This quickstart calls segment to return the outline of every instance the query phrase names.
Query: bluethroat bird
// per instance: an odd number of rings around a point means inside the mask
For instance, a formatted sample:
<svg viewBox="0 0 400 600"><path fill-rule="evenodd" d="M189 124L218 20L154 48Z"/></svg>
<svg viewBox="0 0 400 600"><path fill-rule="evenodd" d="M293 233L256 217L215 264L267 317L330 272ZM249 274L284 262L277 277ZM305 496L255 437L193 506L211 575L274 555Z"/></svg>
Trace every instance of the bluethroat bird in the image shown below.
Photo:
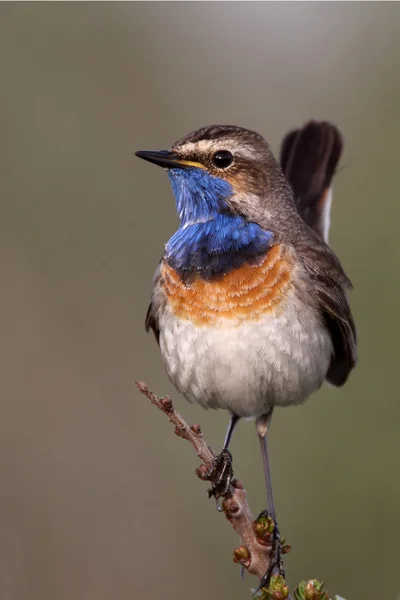
<svg viewBox="0 0 400 600"><path fill-rule="evenodd" d="M187 399L200 403L204 408L227 409L231 416L222 451L211 474L212 492L217 498L227 493L232 475L229 446L234 428L241 417L254 417L261 446L267 489L269 513L276 520L269 469L266 436L274 407L301 404L326 381L336 386L343 386L356 362L356 332L346 293L351 284L336 256L327 244L331 204L331 184L342 150L342 136L331 123L311 121L302 128L288 133L282 144L279 166L263 136L241 127L213 125L194 131L178 141L167 151L139 151L137 156L166 169L171 183L181 225L165 246L165 253L155 273L151 300L146 319L146 328L154 331L170 381Z"/></svg>

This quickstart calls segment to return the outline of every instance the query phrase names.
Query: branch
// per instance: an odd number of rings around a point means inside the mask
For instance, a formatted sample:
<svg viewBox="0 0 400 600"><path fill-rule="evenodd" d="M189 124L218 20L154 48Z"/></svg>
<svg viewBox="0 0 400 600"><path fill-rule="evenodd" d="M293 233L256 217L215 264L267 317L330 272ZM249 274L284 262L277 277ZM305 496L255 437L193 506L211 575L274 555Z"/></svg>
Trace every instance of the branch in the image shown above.
<svg viewBox="0 0 400 600"><path fill-rule="evenodd" d="M261 580L269 569L271 560L273 526L273 520L264 517L254 521L247 501L247 495L242 482L233 479L228 493L222 503L222 510L241 540L241 546L234 549L233 560L241 565L249 572ZM164 413L175 427L175 434L191 443L197 455L203 463L196 471L197 476L203 480L207 480L207 472L212 468L216 456L205 440L199 424L189 426L174 408L171 400L168 396L160 398L151 392L146 384L138 381L136 384L140 392L146 396L151 402L155 406Z"/></svg>
<svg viewBox="0 0 400 600"><path fill-rule="evenodd" d="M275 524L271 518L262 514L254 521L247 500L247 494L241 481L233 479L228 492L223 501L221 509L241 540L242 545L234 549L233 560L243 566L249 573L253 574L261 581L266 573L270 570L273 552L274 541L273 537ZM175 434L191 443L197 455L203 463L196 471L197 476L204 481L209 480L209 472L214 465L216 456L204 439L200 425L189 426L174 408L171 399L167 396L160 398L150 391L145 383L136 381L139 391L143 394L160 410L164 413L175 427ZM281 575L271 576L269 588L262 587L256 595L259 600L292 600L288 588L284 579ZM324 584L315 579L300 582L294 591L294 600L328 600L328 595L324 588ZM283 546L282 553L289 551L290 546ZM334 600L344 600L337 595Z"/></svg>

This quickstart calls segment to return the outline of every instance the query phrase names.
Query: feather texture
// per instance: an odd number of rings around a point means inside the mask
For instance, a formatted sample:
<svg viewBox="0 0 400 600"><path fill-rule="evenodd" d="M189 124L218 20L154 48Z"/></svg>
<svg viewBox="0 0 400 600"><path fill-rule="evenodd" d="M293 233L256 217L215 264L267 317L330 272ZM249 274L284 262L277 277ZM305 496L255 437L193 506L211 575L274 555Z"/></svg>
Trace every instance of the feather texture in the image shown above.
<svg viewBox="0 0 400 600"><path fill-rule="evenodd" d="M319 236L327 243L330 220L331 198L330 187L335 171L342 152L343 142L341 134L335 126L327 122L319 122L311 121L302 128L294 130L288 133L283 140L281 148L280 159L282 170L292 186L297 209L304 221L317 232Z"/></svg>
<svg viewBox="0 0 400 600"><path fill-rule="evenodd" d="M304 265L310 277L312 288L316 296L324 319L332 338L334 353L326 378L330 383L339 386L344 384L350 372L357 362L356 339L356 329L345 290L352 287L338 259L326 244L321 243L317 236L327 242L330 217L330 187L343 147L342 136L336 127L329 123L311 121L302 128L288 132L282 143L280 158L281 166L293 189L296 206L301 217L313 230L298 238L297 246Z"/></svg>

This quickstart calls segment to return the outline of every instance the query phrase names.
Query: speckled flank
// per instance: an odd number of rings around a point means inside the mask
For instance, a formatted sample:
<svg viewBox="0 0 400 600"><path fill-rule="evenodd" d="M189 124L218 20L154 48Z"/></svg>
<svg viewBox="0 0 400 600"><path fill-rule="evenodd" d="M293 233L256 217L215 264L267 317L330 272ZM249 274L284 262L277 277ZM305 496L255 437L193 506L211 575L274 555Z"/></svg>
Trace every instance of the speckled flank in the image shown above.
<svg viewBox="0 0 400 600"><path fill-rule="evenodd" d="M188 320L197 325L216 325L221 326L225 324L230 327L245 320L257 321L262 315L276 310L282 302L291 286L292 274L292 262L289 250L282 245L275 245L267 253L262 262L256 265L246 264L229 272L220 278L212 280L205 280L199 277L185 284L176 271L164 263L162 269L162 285L167 299L167 303L175 316L184 319Z"/></svg>

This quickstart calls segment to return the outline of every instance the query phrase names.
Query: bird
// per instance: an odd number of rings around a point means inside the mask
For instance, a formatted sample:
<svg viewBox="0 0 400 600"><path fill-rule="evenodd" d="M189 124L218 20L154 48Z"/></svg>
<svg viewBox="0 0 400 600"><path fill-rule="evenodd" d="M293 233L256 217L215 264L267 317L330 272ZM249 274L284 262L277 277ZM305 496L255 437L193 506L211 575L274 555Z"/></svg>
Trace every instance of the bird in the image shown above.
<svg viewBox="0 0 400 600"><path fill-rule="evenodd" d="M328 244L332 195L331 185L343 147L343 138L337 127L326 121L311 121L288 133L282 142L279 161L274 156L266 140L257 132L234 125L212 125L195 130L174 143L168 151L136 151L137 156L166 170L171 184L180 224L165 246L165 251L154 275L151 299L145 322L146 330L152 330L159 345L165 369L173 385L187 400L198 403L205 408L224 409L230 413L230 421L221 452L216 459L210 477L213 485L209 493L217 498L227 494L233 473L230 446L233 432L240 418L254 418L261 447L267 490L269 515L276 521L266 437L274 408L301 404L325 382L342 387L357 362L356 330L347 295L352 286L339 260Z"/></svg>

